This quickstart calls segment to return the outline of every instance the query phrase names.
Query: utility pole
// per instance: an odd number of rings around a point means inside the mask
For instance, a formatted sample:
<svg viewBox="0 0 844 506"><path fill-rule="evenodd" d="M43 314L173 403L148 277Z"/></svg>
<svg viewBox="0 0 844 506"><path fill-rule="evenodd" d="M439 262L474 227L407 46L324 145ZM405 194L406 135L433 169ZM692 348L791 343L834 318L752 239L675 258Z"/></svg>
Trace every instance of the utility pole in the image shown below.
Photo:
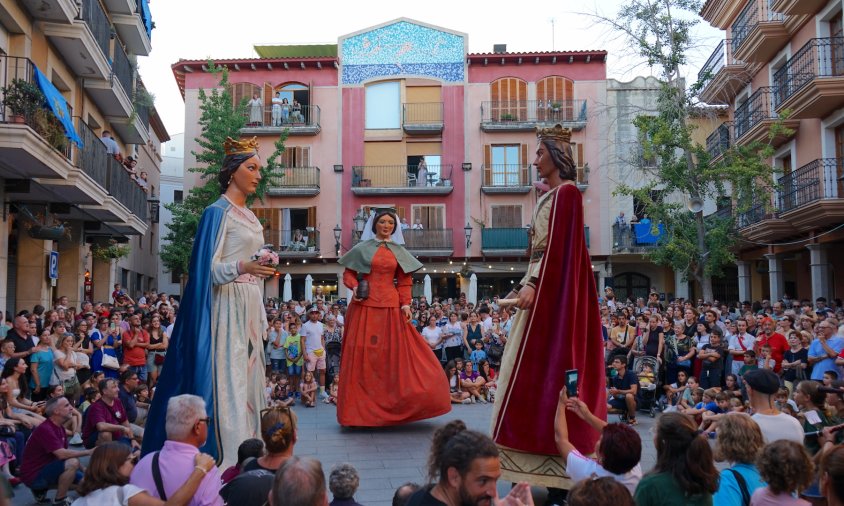
<svg viewBox="0 0 844 506"><path fill-rule="evenodd" d="M552 51L556 50L555 49L555 18L550 18L550 22L552 29Z"/></svg>

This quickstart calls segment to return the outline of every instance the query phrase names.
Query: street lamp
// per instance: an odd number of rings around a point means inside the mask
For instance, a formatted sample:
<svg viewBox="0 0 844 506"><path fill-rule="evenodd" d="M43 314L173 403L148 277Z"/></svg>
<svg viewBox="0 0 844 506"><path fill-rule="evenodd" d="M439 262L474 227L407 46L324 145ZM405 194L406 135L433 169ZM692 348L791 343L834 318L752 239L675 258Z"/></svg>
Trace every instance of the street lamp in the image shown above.
<svg viewBox="0 0 844 506"><path fill-rule="evenodd" d="M335 240L335 248L336 256L339 256L341 249L341 239L342 229L338 223L333 229Z"/></svg>
<svg viewBox="0 0 844 506"><path fill-rule="evenodd" d="M362 236L367 219L364 213L363 209L360 209L353 219L355 232L356 234L356 239L359 241Z"/></svg>
<svg viewBox="0 0 844 506"><path fill-rule="evenodd" d="M464 228L465 235L466 241L466 248L468 249L471 245L472 226L468 221L467 224Z"/></svg>
<svg viewBox="0 0 844 506"><path fill-rule="evenodd" d="M153 191L147 199L148 207L149 205L150 222L154 224L159 223L159 207L160 201Z"/></svg>

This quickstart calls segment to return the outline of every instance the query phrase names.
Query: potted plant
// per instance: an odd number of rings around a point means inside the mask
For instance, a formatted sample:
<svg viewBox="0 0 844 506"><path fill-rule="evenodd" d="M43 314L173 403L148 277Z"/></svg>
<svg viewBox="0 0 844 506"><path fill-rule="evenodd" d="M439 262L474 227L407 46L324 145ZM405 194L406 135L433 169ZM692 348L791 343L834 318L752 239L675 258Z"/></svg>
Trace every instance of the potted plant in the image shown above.
<svg viewBox="0 0 844 506"><path fill-rule="evenodd" d="M64 153L68 145L68 140L63 127L52 113L43 108L39 108L32 114L32 123L33 129L37 132L52 146L59 151Z"/></svg>
<svg viewBox="0 0 844 506"><path fill-rule="evenodd" d="M316 236L312 231L308 237L307 248L309 252L313 252L315 251L316 243L316 239L315 241Z"/></svg>
<svg viewBox="0 0 844 506"><path fill-rule="evenodd" d="M43 108L45 98L43 94L36 84L19 78L12 80L8 86L2 87L3 101L3 105L9 108L11 113L13 122L21 123L31 120L36 111Z"/></svg>
<svg viewBox="0 0 844 506"><path fill-rule="evenodd" d="M108 262L112 260L123 258L129 255L130 251L129 245L125 244L119 244L115 239L109 239L107 246L96 244L92 247L91 253L94 258L101 261Z"/></svg>
<svg viewBox="0 0 844 506"><path fill-rule="evenodd" d="M500 118L502 122L503 121L513 121L516 119L514 115L509 113L504 113L506 114L502 114Z"/></svg>

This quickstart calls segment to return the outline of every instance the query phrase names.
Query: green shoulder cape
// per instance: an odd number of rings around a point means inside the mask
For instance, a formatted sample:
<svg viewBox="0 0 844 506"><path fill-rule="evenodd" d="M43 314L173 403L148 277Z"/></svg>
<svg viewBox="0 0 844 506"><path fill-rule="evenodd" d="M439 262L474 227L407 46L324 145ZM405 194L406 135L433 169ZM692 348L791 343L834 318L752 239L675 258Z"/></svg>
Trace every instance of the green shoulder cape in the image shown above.
<svg viewBox="0 0 844 506"><path fill-rule="evenodd" d="M371 262L378 248L383 244L393 253L402 269L406 273L412 273L422 268L423 264L416 259L408 250L401 245L390 241L380 241L376 239L371 239L360 242L338 260L338 263L349 269L353 270L359 273L368 274L371 270Z"/></svg>

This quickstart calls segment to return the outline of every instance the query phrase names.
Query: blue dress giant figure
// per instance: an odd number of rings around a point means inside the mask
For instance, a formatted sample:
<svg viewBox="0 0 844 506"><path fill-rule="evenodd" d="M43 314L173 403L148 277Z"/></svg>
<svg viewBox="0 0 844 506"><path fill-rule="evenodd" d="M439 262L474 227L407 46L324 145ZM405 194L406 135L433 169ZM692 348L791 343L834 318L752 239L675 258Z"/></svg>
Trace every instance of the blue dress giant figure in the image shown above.
<svg viewBox="0 0 844 506"><path fill-rule="evenodd" d="M268 326L263 305L262 279L275 273L274 268L259 265L251 256L264 245L262 224L246 206L246 198L255 191L260 180L261 161L257 154L257 142L254 138L246 141L227 140L225 146L226 156L219 177L223 195L202 213L191 257L188 282L148 418L143 445L143 454L159 450L166 438L165 427L166 410L169 399L180 394L195 394L205 399L209 417L208 438L201 450L215 457L218 463L227 466L236 462L238 445L245 439L260 437L260 411L265 407L264 388L265 360L263 350L264 335Z"/></svg>

